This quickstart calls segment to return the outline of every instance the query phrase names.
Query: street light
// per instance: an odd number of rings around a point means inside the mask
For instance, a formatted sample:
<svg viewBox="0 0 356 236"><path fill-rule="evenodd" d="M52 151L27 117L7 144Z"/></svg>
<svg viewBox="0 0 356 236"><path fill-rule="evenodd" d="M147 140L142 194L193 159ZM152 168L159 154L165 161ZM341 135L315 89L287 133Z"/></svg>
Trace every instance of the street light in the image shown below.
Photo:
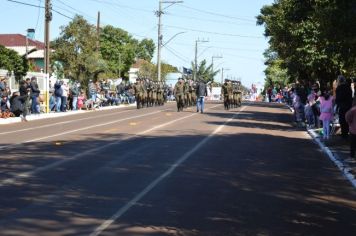
<svg viewBox="0 0 356 236"><path fill-rule="evenodd" d="M196 81L197 71L197 61L198 47L198 43L210 42L208 41L210 40L206 40L202 39L202 40L199 39L195 41L195 53L194 68L193 80Z"/></svg>
<svg viewBox="0 0 356 236"><path fill-rule="evenodd" d="M214 73L214 58L219 59L224 58L221 56L212 56L212 73ZM213 79L214 81L214 78Z"/></svg>
<svg viewBox="0 0 356 236"><path fill-rule="evenodd" d="M182 34L187 32L181 32L177 33L171 37L168 41L163 44L162 46L166 46L170 41L172 41L177 35Z"/></svg>
<svg viewBox="0 0 356 236"><path fill-rule="evenodd" d="M231 69L229 68L222 68L221 79L221 84L223 84L224 78L224 71L227 71Z"/></svg>
<svg viewBox="0 0 356 236"><path fill-rule="evenodd" d="M158 75L157 73L158 81L161 81L161 51L163 36L161 33L161 29L162 25L161 22L161 18L162 14L164 14L163 10L177 3L183 3L183 1L164 1L160 0L159 3L159 10L155 12L158 17L158 36L157 55L157 69ZM165 3L170 3L170 5L169 5L163 9L162 8L162 4Z"/></svg>

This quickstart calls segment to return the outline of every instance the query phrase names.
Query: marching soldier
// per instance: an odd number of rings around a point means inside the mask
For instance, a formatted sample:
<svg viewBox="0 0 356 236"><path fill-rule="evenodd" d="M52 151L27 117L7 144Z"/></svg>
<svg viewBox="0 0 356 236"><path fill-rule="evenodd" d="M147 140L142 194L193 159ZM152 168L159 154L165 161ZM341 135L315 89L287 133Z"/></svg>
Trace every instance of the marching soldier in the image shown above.
<svg viewBox="0 0 356 236"><path fill-rule="evenodd" d="M242 90L241 81L237 81L237 103L238 107L241 107L242 103Z"/></svg>
<svg viewBox="0 0 356 236"><path fill-rule="evenodd" d="M185 86L183 78L179 78L179 80L175 85L174 89L173 94L175 97L177 105L177 110L178 112L183 111L184 103L184 98L185 92L184 90Z"/></svg>
<svg viewBox="0 0 356 236"><path fill-rule="evenodd" d="M137 109L139 109L143 106L143 102L144 90L141 79L139 78L138 77L136 84L135 82L133 89L134 87L134 91L137 105Z"/></svg>
<svg viewBox="0 0 356 236"><path fill-rule="evenodd" d="M222 84L222 89L221 94L223 95L224 103L224 108L227 110L229 110L230 106L231 99L230 99L232 96L232 89L231 84L228 79L225 79L225 81L223 85Z"/></svg>
<svg viewBox="0 0 356 236"><path fill-rule="evenodd" d="M197 102L197 96L196 92L197 84L195 81L191 81L191 87L190 85L191 93L191 97L192 105L196 104Z"/></svg>
<svg viewBox="0 0 356 236"><path fill-rule="evenodd" d="M233 104L232 102L233 107L237 108L235 107L237 107L238 95L238 88L237 81L233 81L232 83L233 97Z"/></svg>

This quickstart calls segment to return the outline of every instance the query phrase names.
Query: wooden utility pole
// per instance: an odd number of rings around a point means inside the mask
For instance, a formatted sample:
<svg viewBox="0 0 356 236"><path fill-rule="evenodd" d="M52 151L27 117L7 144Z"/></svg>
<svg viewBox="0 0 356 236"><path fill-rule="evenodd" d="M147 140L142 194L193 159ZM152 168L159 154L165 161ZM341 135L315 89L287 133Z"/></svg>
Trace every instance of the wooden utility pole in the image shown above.
<svg viewBox="0 0 356 236"><path fill-rule="evenodd" d="M164 13L162 8L162 4L166 4L166 3L170 4L169 6L165 8L165 9L174 4L179 3L183 3L183 1L165 1L159 0L159 10L155 12L155 13L158 18L158 29L157 56L157 80L160 81L161 81L161 51L163 38L162 31L162 19L161 21L162 16Z"/></svg>
<svg viewBox="0 0 356 236"><path fill-rule="evenodd" d="M45 5L45 30L44 35L45 33L45 40L44 38L45 44L45 56L44 60L45 68L44 72L47 74L49 73L50 59L50 41L49 37L50 33L50 23L52 19L52 7L51 2L50 0L46 0Z"/></svg>
<svg viewBox="0 0 356 236"><path fill-rule="evenodd" d="M96 49L98 53L100 50L100 11L98 11L97 20L97 42Z"/></svg>
<svg viewBox="0 0 356 236"><path fill-rule="evenodd" d="M162 39L163 37L161 31L162 24L161 23L161 17L163 13L162 8L162 1L160 0L159 3L159 9L156 13L156 14L158 17L158 34L157 51L157 79L160 83L161 79L161 55Z"/></svg>

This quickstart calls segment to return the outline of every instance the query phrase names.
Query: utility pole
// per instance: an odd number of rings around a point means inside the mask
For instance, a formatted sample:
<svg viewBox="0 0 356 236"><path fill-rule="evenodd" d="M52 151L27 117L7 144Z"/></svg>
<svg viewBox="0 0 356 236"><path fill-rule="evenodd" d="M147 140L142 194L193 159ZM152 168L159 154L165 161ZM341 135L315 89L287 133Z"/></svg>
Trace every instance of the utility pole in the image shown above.
<svg viewBox="0 0 356 236"><path fill-rule="evenodd" d="M161 55L162 39L163 37L161 33L161 15L163 14L162 7L162 1L160 0L159 3L159 9L156 13L156 16L157 14L159 20L158 23L158 34L157 51L157 79L160 83L161 79Z"/></svg>
<svg viewBox="0 0 356 236"><path fill-rule="evenodd" d="M212 63L211 72L214 73L214 58L219 59L223 58L223 57L218 55L216 56L212 56ZM214 78L213 79L214 81Z"/></svg>
<svg viewBox="0 0 356 236"><path fill-rule="evenodd" d="M221 84L223 84L224 78L224 70L227 71L231 69L228 68L222 68L221 79Z"/></svg>
<svg viewBox="0 0 356 236"><path fill-rule="evenodd" d="M97 18L97 40L96 49L98 53L100 50L100 11L98 11Z"/></svg>
<svg viewBox="0 0 356 236"><path fill-rule="evenodd" d="M223 57L219 55L214 55L216 56L212 56L212 69L211 67L212 71L213 73L214 71L214 58L219 59L223 58Z"/></svg>
<svg viewBox="0 0 356 236"><path fill-rule="evenodd" d="M199 39L195 41L195 54L194 65L194 69L193 80L195 81L197 80L196 76L197 78L197 62L198 46L198 42L203 42L201 43L208 42L210 41L208 40L201 39L203 40L201 40Z"/></svg>
<svg viewBox="0 0 356 236"><path fill-rule="evenodd" d="M158 18L158 31L157 50L157 79L160 83L161 79L161 54L162 42L163 36L161 31L162 29L162 22L161 18L164 13L162 8L162 4L165 3L169 3L171 4L167 7L165 9L172 5L176 4L177 3L183 3L183 1L165 1L159 0L159 10L155 12L155 13Z"/></svg>
<svg viewBox="0 0 356 236"><path fill-rule="evenodd" d="M44 38L45 44L45 71L43 71L47 74L49 73L50 57L50 41L49 37L50 33L50 22L52 19L52 5L50 0L46 0L45 5L45 40Z"/></svg>

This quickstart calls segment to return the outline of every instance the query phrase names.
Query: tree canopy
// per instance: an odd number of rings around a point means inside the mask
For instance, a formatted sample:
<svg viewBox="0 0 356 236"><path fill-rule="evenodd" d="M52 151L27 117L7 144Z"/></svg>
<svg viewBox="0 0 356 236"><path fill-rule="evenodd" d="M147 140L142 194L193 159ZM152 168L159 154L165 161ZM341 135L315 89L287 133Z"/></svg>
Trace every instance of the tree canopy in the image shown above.
<svg viewBox="0 0 356 236"><path fill-rule="evenodd" d="M52 61L56 61L60 62L62 66L57 68L61 68L64 75L75 80L85 82L82 84L86 85L89 79L97 79L101 74L101 77L123 77L128 76L128 72L132 64L139 58L149 61L152 59L155 48L154 40L148 39L144 39L141 41L135 39L126 31L109 25L102 28L99 38L100 44L99 50L97 50L98 37L96 27L88 22L81 16L77 16L66 26L62 26L60 35L57 39L53 41L51 46L54 50L52 57Z"/></svg>
<svg viewBox="0 0 356 236"><path fill-rule="evenodd" d="M157 79L157 67L156 65L151 63L152 62L145 61L140 67L138 76L144 78L150 78L154 80L155 82ZM164 62L162 62L161 65L161 77L163 81L164 81L168 73L174 72L178 72L178 69L175 67L171 65Z"/></svg>
<svg viewBox="0 0 356 236"><path fill-rule="evenodd" d="M60 37L53 41L51 46L55 50L52 56L53 61L59 61L63 66L64 75L77 81L84 82L83 85L86 85L90 79L95 79L101 71L105 71L106 67L106 63L102 58L100 54L95 50L96 46L97 38L95 27L87 22L82 16L77 16L66 26L62 26Z"/></svg>
<svg viewBox="0 0 356 236"><path fill-rule="evenodd" d="M330 83L340 72L348 76L355 76L356 72L356 23L356 0L315 0L311 1L303 0L277 0L271 5L266 5L261 9L261 13L257 18L257 25L265 25L265 36L269 38L269 48L265 55L267 68L266 73L267 80L279 78L281 82L306 82L318 80L322 84Z"/></svg>
<svg viewBox="0 0 356 236"><path fill-rule="evenodd" d="M23 57L22 57L18 55L16 51L9 49L8 49L2 45L0 45L0 68L3 69L7 70L12 73L14 73L15 79L18 81L23 78L26 74L29 68L27 61L24 55Z"/></svg>
<svg viewBox="0 0 356 236"><path fill-rule="evenodd" d="M207 83L208 82L213 82L216 74L219 73L220 70L213 71L213 64L207 65L207 62L204 58L204 60L200 62L197 66L196 77L198 80L202 80ZM195 69L194 62L192 62L193 73L194 75Z"/></svg>

